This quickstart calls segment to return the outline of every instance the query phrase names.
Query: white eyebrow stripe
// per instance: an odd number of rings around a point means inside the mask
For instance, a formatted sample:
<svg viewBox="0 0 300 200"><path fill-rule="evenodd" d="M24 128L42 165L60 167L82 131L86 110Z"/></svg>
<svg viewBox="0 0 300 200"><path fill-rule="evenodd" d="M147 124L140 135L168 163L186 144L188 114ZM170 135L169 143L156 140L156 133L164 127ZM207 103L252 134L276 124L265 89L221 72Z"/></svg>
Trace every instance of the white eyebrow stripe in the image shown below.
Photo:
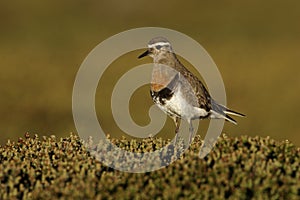
<svg viewBox="0 0 300 200"><path fill-rule="evenodd" d="M168 42L159 42L152 44L148 45L149 48L152 48L158 45L162 46L166 46L166 45L170 46L170 43Z"/></svg>

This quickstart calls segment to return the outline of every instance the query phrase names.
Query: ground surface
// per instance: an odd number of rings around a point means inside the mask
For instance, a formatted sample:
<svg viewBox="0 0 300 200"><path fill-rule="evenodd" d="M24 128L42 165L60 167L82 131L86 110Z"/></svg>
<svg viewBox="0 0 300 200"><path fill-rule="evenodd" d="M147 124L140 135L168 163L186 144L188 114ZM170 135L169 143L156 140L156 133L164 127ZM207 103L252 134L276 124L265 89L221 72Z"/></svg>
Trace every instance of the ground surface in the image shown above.
<svg viewBox="0 0 300 200"><path fill-rule="evenodd" d="M266 138L244 136L236 138L222 136L213 150L205 159L199 159L198 154L200 143L198 136L192 145L182 157L167 167L156 171L138 174L121 172L104 166L92 157L85 149L77 136L73 135L69 137L58 139L54 136L41 138L27 134L16 142L9 141L6 145L0 147L0 199L127 199L222 199L226 198L233 199L299 199L300 193L300 175L299 164L300 150L287 141L279 142ZM134 140L129 141L125 139L119 140L112 140L112 142L124 149L141 152L152 151L159 148L167 143L164 139L149 139L138 142Z"/></svg>

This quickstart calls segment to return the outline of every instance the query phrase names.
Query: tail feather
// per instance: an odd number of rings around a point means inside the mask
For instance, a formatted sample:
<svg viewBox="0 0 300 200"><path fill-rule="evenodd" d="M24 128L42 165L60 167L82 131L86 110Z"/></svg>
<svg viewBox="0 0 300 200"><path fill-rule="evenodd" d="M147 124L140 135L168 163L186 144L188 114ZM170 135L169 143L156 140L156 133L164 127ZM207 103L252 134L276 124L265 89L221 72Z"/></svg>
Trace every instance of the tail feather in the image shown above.
<svg viewBox="0 0 300 200"><path fill-rule="evenodd" d="M245 117L246 115L243 114L232 110L225 108L227 109L223 111L225 112L223 113L228 114L241 117Z"/></svg>
<svg viewBox="0 0 300 200"><path fill-rule="evenodd" d="M226 113L219 113L213 110L211 110L211 114L210 117L212 118L221 119L225 119L225 120L230 122L236 125L237 125L237 124L236 120L231 117L230 116L225 114Z"/></svg>
<svg viewBox="0 0 300 200"><path fill-rule="evenodd" d="M222 118L236 125L237 124L236 120L229 116L230 115L238 116L241 117L245 117L245 115L243 114L229 109L224 106L217 103L213 100L212 103L211 117L214 118Z"/></svg>

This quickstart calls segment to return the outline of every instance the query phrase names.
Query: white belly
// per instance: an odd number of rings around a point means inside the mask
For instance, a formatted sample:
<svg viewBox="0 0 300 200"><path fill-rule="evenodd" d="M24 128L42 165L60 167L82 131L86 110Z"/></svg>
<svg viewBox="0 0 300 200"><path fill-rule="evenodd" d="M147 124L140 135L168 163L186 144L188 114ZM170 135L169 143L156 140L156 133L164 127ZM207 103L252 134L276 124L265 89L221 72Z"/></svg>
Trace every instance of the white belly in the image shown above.
<svg viewBox="0 0 300 200"><path fill-rule="evenodd" d="M164 105L160 104L157 104L161 110L165 112L170 115L175 115L181 118L189 121L189 120L207 116L208 112L204 109L199 108L199 106L192 105L190 102L197 102L197 100L195 99L187 99L181 90L181 87L178 87L171 98L168 100L166 100ZM195 94L192 98L196 98ZM189 97L191 96L190 94Z"/></svg>

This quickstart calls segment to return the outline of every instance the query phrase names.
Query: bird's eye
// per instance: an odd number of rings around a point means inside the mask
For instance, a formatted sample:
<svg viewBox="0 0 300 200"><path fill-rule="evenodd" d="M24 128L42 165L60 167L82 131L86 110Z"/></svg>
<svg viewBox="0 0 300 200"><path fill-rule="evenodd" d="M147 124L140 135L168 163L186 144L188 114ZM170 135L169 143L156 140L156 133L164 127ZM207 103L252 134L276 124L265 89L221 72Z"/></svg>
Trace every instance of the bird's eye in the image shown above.
<svg viewBox="0 0 300 200"><path fill-rule="evenodd" d="M162 46L161 45L157 45L156 48L156 49L160 50Z"/></svg>

